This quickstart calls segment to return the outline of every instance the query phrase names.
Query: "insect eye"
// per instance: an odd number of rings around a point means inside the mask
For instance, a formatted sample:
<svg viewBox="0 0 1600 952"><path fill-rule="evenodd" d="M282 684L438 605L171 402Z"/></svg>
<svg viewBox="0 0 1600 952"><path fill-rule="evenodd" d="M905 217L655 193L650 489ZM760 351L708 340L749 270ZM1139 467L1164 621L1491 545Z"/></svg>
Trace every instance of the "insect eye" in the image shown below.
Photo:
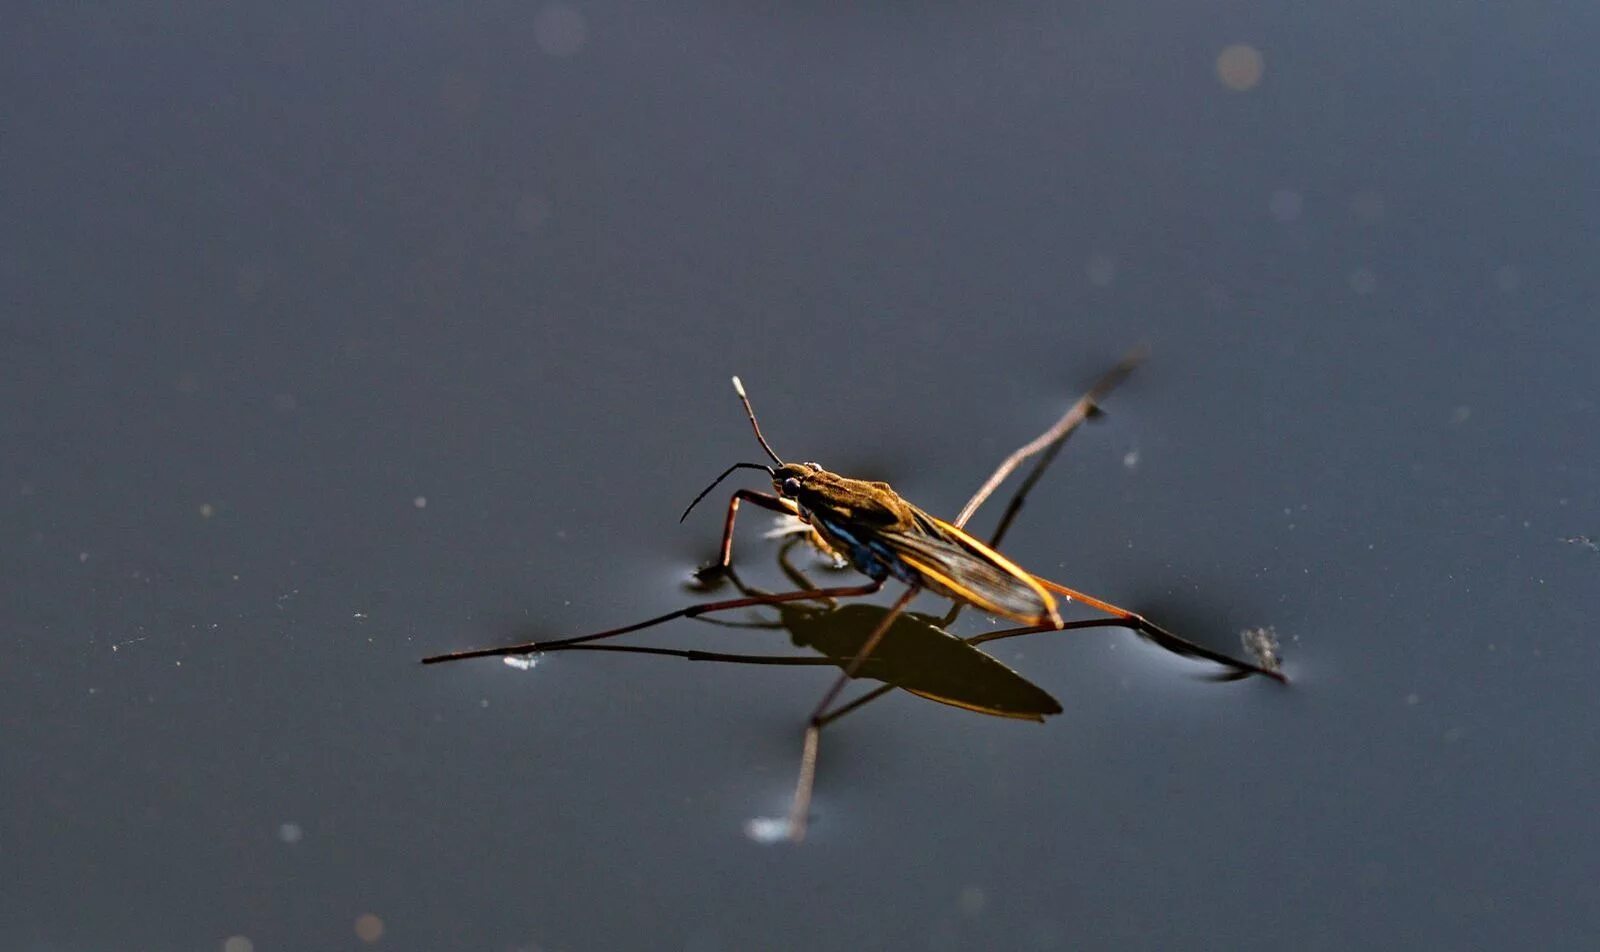
<svg viewBox="0 0 1600 952"><path fill-rule="evenodd" d="M795 478L791 477L784 480L781 488L783 495L792 497L797 496L800 489L800 482Z"/></svg>

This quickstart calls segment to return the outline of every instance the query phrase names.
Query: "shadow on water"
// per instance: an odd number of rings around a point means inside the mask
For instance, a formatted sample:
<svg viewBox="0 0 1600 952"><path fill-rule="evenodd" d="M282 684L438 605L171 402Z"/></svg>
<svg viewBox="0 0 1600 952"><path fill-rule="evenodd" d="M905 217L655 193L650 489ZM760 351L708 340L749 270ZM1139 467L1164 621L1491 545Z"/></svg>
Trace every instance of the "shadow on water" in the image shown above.
<svg viewBox="0 0 1600 952"><path fill-rule="evenodd" d="M864 705L897 688L929 700L992 716L1038 721L1063 710L1054 697L978 647L989 642L1038 632L1014 629L988 632L962 639L948 630L958 613L954 610L942 616L915 612L900 613L871 654L858 660L862 648L890 612L886 606L869 603L840 604L829 598L813 602L768 606L777 613L776 619L739 621L701 617L701 622L722 627L784 630L795 647L816 652L812 655L747 654L635 645L580 644L556 646L549 650L642 654L696 661L779 666L832 666L848 672L853 665L855 678L881 682L883 686L864 695L841 710L840 714ZM779 550L777 563L798 590L818 587L788 557L801 538L792 536ZM1180 656L1206 658L1213 656L1183 640L1158 638L1132 628L1140 637ZM1061 631L1126 626L1115 618L1068 622ZM1232 681L1251 675L1247 670L1225 669L1199 675L1208 681ZM732 571L725 576L744 596L755 597L771 594L745 583Z"/></svg>
<svg viewBox="0 0 1600 952"><path fill-rule="evenodd" d="M951 617L904 611L896 618L873 651L857 661L863 647L889 613L885 606L863 602L841 604L831 598L768 606L777 617L766 620L727 620L701 616L699 622L720 627L786 631L794 647L817 653L805 655L749 654L635 645L592 644L556 645L550 651L588 651L651 655L697 661L783 666L855 667L855 678L883 682L884 690L901 689L933 701L993 716L1038 721L1063 710L1052 696L992 656L976 648L975 639L963 639L945 630ZM818 587L790 561L790 552L803 540L793 535L779 549L777 560L785 576L800 590ZM709 591L727 581L748 598L772 594L744 582L734 571L702 576L696 591ZM857 705L875 697L867 694Z"/></svg>

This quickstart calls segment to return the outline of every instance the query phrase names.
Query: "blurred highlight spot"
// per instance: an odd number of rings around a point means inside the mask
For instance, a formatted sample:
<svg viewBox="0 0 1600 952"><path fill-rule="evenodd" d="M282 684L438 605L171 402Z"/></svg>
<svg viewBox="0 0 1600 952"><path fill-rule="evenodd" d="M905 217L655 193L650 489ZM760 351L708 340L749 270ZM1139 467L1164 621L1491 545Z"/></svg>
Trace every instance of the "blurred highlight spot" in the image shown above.
<svg viewBox="0 0 1600 952"><path fill-rule="evenodd" d="M1223 85L1235 91L1248 91L1258 85L1264 72L1264 60L1260 51L1253 47L1245 44L1235 44L1227 47L1219 54L1216 63L1217 74Z"/></svg>
<svg viewBox="0 0 1600 952"><path fill-rule="evenodd" d="M1106 255L1097 254L1090 257L1085 267L1086 275L1091 284L1097 287L1105 287L1110 285L1115 278L1116 266L1114 259Z"/></svg>
<svg viewBox="0 0 1600 952"><path fill-rule="evenodd" d="M1351 200L1351 209L1358 220L1368 224L1376 224L1384 218L1386 211L1386 204L1382 195L1378 192L1370 190L1355 193Z"/></svg>
<svg viewBox="0 0 1600 952"><path fill-rule="evenodd" d="M579 52L587 41L587 26L585 18L575 9L565 4L548 4L536 14L533 23L535 41L542 52L554 57L569 57Z"/></svg>
<svg viewBox="0 0 1600 952"><path fill-rule="evenodd" d="M483 99L482 82L477 78L466 73L451 71L440 78L437 93L437 102L445 111L458 115L469 115L479 111Z"/></svg>
<svg viewBox="0 0 1600 952"><path fill-rule="evenodd" d="M753 841L764 844L772 844L782 842L788 839L790 835L790 824L786 818L778 818L759 817L749 820L745 825L745 833Z"/></svg>
<svg viewBox="0 0 1600 952"><path fill-rule="evenodd" d="M254 952L254 947L252 942L248 937L236 935L228 938L222 943L222 952Z"/></svg>
<svg viewBox="0 0 1600 952"><path fill-rule="evenodd" d="M360 916L355 920L354 929L357 936L360 940L369 944L378 942L384 934L385 928L383 921L376 915L368 913Z"/></svg>
<svg viewBox="0 0 1600 952"><path fill-rule="evenodd" d="M253 301L258 297L266 285L267 278L266 269L258 264L246 264L237 268L235 274L235 289L238 297L246 301Z"/></svg>
<svg viewBox="0 0 1600 952"><path fill-rule="evenodd" d="M516 226L527 233L540 229L550 218L552 209L549 200L541 195L534 194L524 196L518 201L515 213Z"/></svg>
<svg viewBox="0 0 1600 952"><path fill-rule="evenodd" d="M1273 192L1269 200L1269 210L1273 218L1280 222L1285 223L1296 221L1301 217L1303 210L1303 199L1299 192L1288 189L1280 189Z"/></svg>

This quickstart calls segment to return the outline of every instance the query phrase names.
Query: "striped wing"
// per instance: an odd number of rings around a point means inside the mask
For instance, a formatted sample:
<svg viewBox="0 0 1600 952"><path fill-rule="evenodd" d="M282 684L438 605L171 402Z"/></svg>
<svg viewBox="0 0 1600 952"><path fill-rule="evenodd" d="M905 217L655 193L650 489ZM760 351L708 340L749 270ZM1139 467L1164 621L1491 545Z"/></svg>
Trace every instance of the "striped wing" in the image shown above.
<svg viewBox="0 0 1600 952"><path fill-rule="evenodd" d="M919 532L887 532L875 535L874 540L885 547L920 576L925 587L942 595L974 605L984 611L1029 624L1060 624L1053 597L1028 573L961 529L918 510Z"/></svg>

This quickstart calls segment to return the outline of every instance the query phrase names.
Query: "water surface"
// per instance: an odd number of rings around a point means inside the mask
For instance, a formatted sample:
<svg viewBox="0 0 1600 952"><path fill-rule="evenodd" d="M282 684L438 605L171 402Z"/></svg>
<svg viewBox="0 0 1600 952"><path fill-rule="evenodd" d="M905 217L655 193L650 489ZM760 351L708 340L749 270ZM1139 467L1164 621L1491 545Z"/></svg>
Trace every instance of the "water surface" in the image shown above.
<svg viewBox="0 0 1600 952"><path fill-rule="evenodd" d="M1597 479L1594 10L1574 3L1495 10L1446 4L1207 9L1164 1L1143 5L501 4L447 11L430 4L16 10L7 20L0 282L7 370L0 378L0 563L8 578L0 670L0 946L21 949L602 949L1574 947L1596 930L1595 730ZM688 571L715 552L718 507L675 518L716 471L758 453L726 380L742 374L779 452L893 484L929 511L952 515L1002 455L1050 423L1097 374L1141 340L1154 354L1042 481L1006 546L1017 562L1230 651L1243 628L1274 626L1295 684L1208 682L1209 669L1114 631L1001 642L993 652L1063 704L1044 725L977 716L902 694L851 717L826 737L811 839L799 850L750 841L745 823L786 809L804 718L830 674L572 653L521 671L492 661L423 669L424 653L615 625L685 604ZM637 643L794 653L783 634L683 621ZM758 512L736 548L758 585L782 582Z"/></svg>

